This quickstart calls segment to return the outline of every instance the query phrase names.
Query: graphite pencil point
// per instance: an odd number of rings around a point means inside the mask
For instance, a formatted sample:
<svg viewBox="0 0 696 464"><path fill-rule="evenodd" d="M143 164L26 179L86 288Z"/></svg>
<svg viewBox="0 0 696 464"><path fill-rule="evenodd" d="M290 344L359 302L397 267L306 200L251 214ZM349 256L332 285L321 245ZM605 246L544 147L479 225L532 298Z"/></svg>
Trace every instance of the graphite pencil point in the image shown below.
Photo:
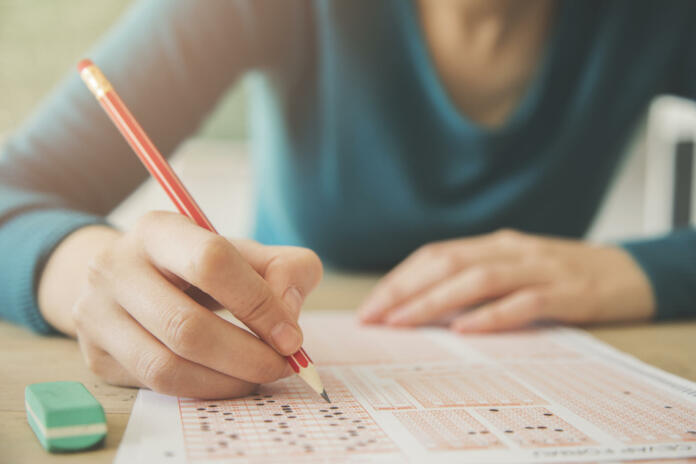
<svg viewBox="0 0 696 464"><path fill-rule="evenodd" d="M326 392L326 390L322 390L322 393L320 395L329 403L331 403L331 401L328 396Z"/></svg>

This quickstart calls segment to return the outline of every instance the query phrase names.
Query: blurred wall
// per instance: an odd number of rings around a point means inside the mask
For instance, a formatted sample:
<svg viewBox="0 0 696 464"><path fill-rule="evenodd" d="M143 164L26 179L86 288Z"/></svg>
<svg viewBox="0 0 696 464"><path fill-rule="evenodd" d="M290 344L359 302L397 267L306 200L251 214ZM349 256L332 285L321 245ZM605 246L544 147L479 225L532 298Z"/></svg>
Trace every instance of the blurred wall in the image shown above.
<svg viewBox="0 0 696 464"><path fill-rule="evenodd" d="M68 72L74 72L74 65L111 25L128 6L129 0L0 0L0 136L16 129L48 91ZM201 130L201 135L208 138L244 139L246 135L245 105L247 99L242 85L238 85L220 104Z"/></svg>

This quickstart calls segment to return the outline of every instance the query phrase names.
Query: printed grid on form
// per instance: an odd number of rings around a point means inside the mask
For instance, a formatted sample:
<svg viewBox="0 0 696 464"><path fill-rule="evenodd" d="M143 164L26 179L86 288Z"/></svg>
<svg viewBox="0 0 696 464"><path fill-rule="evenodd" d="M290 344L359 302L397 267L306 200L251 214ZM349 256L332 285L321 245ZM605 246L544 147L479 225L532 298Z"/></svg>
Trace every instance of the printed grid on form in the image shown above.
<svg viewBox="0 0 696 464"><path fill-rule="evenodd" d="M558 363L541 365L529 363L510 366L511 371L518 373L518 377L532 383L540 390L581 417L585 418L601 429L621 442L635 444L668 442L676 440L683 441L696 441L696 408L693 404L666 392L656 393L655 389L637 379L617 371L597 362L584 361L582 362Z"/></svg>
<svg viewBox="0 0 696 464"><path fill-rule="evenodd" d="M454 339L459 349L474 356L461 356L418 331L389 332L378 329L364 330L347 317L317 315L303 322L308 348L315 359L323 356L320 373L334 403L328 405L297 378L289 378L260 388L255 395L235 400L205 401L178 399L185 446L189 461L247 459L255 462L277 458L287 462L305 459L336 459L348 457L403 456L404 439L430 453L533 450L596 446L605 436L627 445L696 441L696 403L658 388L635 375L588 356L544 332L534 332ZM576 416L592 424L590 431L577 424ZM394 432L393 423L400 424L401 431ZM340 350L343 342L350 350Z"/></svg>
<svg viewBox="0 0 696 464"><path fill-rule="evenodd" d="M329 373L322 372L322 379L333 400L332 404L327 404L297 378L286 379L269 386L261 387L256 394L240 400L204 401L179 398L179 404L188 457L193 460L204 458L251 458L281 456L337 455L341 454L395 452L396 447L342 383Z"/></svg>
<svg viewBox="0 0 696 464"><path fill-rule="evenodd" d="M521 384L502 369L479 364L449 364L445 365L426 365L352 368L345 371L344 375L368 400L373 408L380 410L403 409L414 409L419 405L424 408L460 407L494 405L518 406L546 404L546 401Z"/></svg>
<svg viewBox="0 0 696 464"><path fill-rule="evenodd" d="M302 321L303 331L305 335L304 346L311 355L314 362L318 365L350 365L428 362L457 361L458 357L449 350L432 343L424 336L415 331L389 330L373 326L361 326L353 317L343 318L339 324L321 317L312 317Z"/></svg>

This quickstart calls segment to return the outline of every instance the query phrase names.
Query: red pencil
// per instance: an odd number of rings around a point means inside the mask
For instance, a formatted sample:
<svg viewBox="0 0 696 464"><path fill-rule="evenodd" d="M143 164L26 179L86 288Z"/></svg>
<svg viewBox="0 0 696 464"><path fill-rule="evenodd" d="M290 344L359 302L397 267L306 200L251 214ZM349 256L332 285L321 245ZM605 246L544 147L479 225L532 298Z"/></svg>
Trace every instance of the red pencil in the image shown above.
<svg viewBox="0 0 696 464"><path fill-rule="evenodd" d="M103 74L88 58L78 62L78 69L84 82L100 103L102 107L150 173L163 188L180 213L194 220L199 226L217 234L218 233L165 159L157 149ZM312 361L302 347L297 353L285 357L294 371L308 384L328 402L330 401Z"/></svg>

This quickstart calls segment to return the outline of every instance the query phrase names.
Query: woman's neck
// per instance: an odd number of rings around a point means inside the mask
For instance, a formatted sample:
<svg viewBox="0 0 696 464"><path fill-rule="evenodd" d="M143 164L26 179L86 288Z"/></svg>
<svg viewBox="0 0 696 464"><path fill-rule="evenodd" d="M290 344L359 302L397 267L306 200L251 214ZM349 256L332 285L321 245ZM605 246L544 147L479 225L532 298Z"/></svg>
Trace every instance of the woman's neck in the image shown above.
<svg viewBox="0 0 696 464"><path fill-rule="evenodd" d="M533 18L544 18L550 9L551 0L418 0L420 11L436 17L443 27L457 31L459 35L480 44L495 47L502 46L506 41L517 36L521 29L527 29L537 23Z"/></svg>
<svg viewBox="0 0 696 464"><path fill-rule="evenodd" d="M547 37L554 1L547 0L417 0L424 36L433 59L434 64L444 86L460 111L479 123L491 126L501 125L513 109L529 84L540 61L541 52Z"/></svg>

